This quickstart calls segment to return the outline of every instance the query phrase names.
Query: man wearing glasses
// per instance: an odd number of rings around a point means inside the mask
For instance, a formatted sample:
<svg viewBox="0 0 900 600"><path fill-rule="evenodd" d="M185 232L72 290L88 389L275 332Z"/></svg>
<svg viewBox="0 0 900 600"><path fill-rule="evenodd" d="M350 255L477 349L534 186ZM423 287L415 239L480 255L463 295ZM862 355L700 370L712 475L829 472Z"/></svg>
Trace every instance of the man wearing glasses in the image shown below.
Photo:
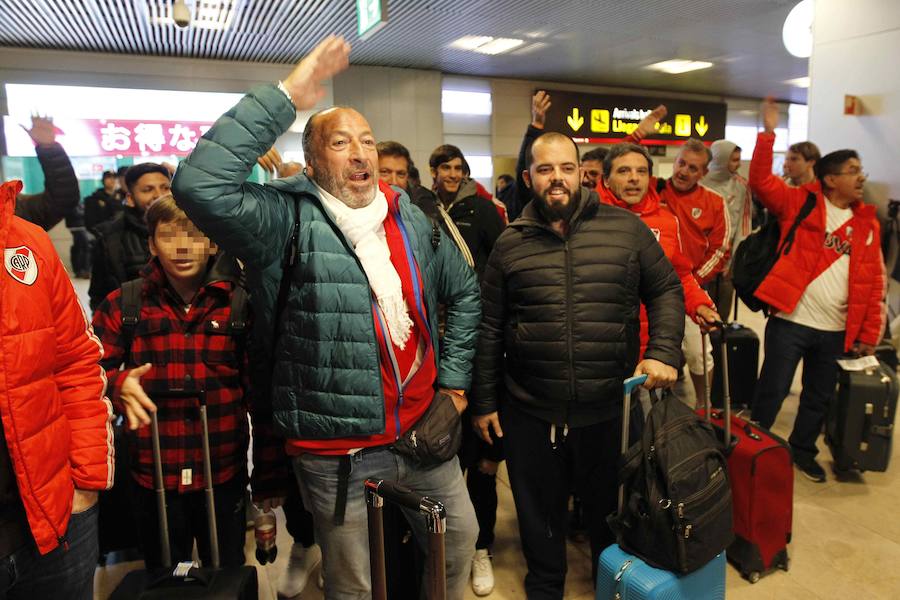
<svg viewBox="0 0 900 600"><path fill-rule="evenodd" d="M752 418L767 428L771 427L790 388L798 362L804 361L799 409L789 441L797 468L814 482L825 482L825 472L816 460L816 444L838 376L837 358L849 351L871 356L885 328L885 280L879 228L874 207L862 204L865 176L858 154L852 150L839 150L823 156L815 165L816 181L793 188L772 173L772 155L779 110L769 98L762 104L764 131L759 133L750 168L749 186L779 223L783 237L808 202L815 204L797 229L792 251L780 257L754 295L772 307L765 334L765 358L754 400Z"/></svg>

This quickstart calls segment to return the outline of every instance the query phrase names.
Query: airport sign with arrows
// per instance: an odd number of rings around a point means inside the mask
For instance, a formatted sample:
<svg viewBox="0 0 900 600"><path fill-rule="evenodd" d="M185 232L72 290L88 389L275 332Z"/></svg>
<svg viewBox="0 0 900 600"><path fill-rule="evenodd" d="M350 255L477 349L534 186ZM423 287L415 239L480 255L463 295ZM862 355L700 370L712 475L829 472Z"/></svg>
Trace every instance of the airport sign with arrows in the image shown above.
<svg viewBox="0 0 900 600"><path fill-rule="evenodd" d="M657 134L645 139L644 144L677 145L692 137L709 144L718 139L724 138L727 109L726 103L674 100L661 97L587 94L569 91L547 90L552 104L546 116L544 128L548 131L557 131L570 136L578 143L605 144L617 143L635 130L640 120L659 104L665 104L668 110L667 117L657 126Z"/></svg>

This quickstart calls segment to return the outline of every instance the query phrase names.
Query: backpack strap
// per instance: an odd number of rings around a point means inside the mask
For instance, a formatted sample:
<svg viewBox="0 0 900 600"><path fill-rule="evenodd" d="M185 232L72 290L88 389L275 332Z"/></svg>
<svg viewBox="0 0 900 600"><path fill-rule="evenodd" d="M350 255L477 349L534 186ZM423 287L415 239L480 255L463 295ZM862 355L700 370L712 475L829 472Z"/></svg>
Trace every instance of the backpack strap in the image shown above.
<svg viewBox="0 0 900 600"><path fill-rule="evenodd" d="M234 336L240 336L246 331L248 318L248 295L242 276L240 280L234 287L230 307L230 319L228 325L229 332Z"/></svg>
<svg viewBox="0 0 900 600"><path fill-rule="evenodd" d="M816 203L816 194L813 192L809 192L805 202L787 233L776 256L788 255L793 245L795 234L800 225L812 211L815 207Z"/></svg>
<svg viewBox="0 0 900 600"><path fill-rule="evenodd" d="M143 279L138 278L124 283L121 287L121 339L124 350L123 363L127 366L131 360L131 348L134 338L136 327L140 320L140 315L142 303Z"/></svg>

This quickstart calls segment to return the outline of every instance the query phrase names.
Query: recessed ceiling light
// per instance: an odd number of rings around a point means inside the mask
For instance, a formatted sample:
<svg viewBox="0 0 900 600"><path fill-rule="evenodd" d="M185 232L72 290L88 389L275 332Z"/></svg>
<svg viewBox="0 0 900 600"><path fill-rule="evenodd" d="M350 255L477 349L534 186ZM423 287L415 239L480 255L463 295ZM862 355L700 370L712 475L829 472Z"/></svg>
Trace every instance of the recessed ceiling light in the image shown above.
<svg viewBox="0 0 900 600"><path fill-rule="evenodd" d="M813 43L813 38L811 29L814 15L814 9L812 0L803 0L794 6L785 20L782 33L783 42L788 52L794 56L801 58L807 58L811 56Z"/></svg>
<svg viewBox="0 0 900 600"><path fill-rule="evenodd" d="M487 43L474 49L477 52L490 55L497 55L514 49L524 44L524 41L520 39L506 38L497 38Z"/></svg>
<svg viewBox="0 0 900 600"><path fill-rule="evenodd" d="M807 77L801 77L784 81L786 84L797 87L802 88L809 88L810 84L810 79L807 75Z"/></svg>
<svg viewBox="0 0 900 600"><path fill-rule="evenodd" d="M673 60L664 61L648 65L646 68L670 74L679 74L709 68L713 66L712 62L681 59L671 59Z"/></svg>
<svg viewBox="0 0 900 600"><path fill-rule="evenodd" d="M462 37L456 40L449 45L450 47L462 50L467 50L472 51L479 47L492 41L495 38L488 36L470 36L472 35Z"/></svg>
<svg viewBox="0 0 900 600"><path fill-rule="evenodd" d="M484 54L493 55L501 54L517 48L525 43L524 40L511 38L495 38L488 36L465 36L456 40L449 45L452 48L476 52Z"/></svg>

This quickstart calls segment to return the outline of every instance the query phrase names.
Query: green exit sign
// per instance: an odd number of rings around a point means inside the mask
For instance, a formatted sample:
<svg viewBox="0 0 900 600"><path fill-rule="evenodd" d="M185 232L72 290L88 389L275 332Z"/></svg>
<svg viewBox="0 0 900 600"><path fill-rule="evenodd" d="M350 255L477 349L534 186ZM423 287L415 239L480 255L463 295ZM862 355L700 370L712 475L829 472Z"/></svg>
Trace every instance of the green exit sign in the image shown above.
<svg viewBox="0 0 900 600"><path fill-rule="evenodd" d="M357 10L358 32L359 39L366 39L375 33L387 23L388 16L387 11L387 0L356 0Z"/></svg>

